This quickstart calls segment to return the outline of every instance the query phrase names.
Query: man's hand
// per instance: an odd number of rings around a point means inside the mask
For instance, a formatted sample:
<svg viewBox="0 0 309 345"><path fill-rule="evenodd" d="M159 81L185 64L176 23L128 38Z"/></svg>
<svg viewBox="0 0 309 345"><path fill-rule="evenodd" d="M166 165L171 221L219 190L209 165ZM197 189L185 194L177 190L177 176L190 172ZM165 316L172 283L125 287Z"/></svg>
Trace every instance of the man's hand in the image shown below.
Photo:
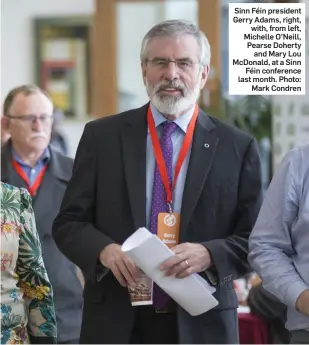
<svg viewBox="0 0 309 345"><path fill-rule="evenodd" d="M165 271L165 275L168 276L174 275L178 278L183 278L193 273L197 273L205 271L208 268L212 266L212 262L209 251L201 244L191 243L184 243L176 246L171 249L176 255L172 257L163 262L160 266L160 270Z"/></svg>
<svg viewBox="0 0 309 345"><path fill-rule="evenodd" d="M308 289L304 291L303 291L298 298L296 302L296 309L301 313L307 316L309 316L309 289Z"/></svg>
<svg viewBox="0 0 309 345"><path fill-rule="evenodd" d="M114 275L121 285L125 287L129 285L134 287L138 283L139 279L139 270L133 261L126 255L121 251L121 246L117 244L108 244L101 252L99 258L102 265L110 269Z"/></svg>

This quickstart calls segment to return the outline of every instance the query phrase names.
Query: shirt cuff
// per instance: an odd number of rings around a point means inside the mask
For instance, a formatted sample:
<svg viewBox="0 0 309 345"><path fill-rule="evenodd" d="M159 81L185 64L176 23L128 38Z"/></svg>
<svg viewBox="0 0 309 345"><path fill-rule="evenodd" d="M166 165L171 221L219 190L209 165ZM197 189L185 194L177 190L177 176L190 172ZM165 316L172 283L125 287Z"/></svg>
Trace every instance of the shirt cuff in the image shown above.
<svg viewBox="0 0 309 345"><path fill-rule="evenodd" d="M298 280L289 285L285 295L285 300L283 301L282 302L291 307L296 308L296 304L297 300L301 294L301 293L309 289L309 285L308 287L302 280Z"/></svg>

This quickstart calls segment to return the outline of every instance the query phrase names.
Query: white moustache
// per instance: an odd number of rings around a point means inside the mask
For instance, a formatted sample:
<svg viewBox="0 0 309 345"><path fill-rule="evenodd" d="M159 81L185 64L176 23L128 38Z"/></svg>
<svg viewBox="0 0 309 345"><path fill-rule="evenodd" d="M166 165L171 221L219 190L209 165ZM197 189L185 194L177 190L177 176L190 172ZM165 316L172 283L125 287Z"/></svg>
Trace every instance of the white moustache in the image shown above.
<svg viewBox="0 0 309 345"><path fill-rule="evenodd" d="M163 84L161 85L157 85L155 89L155 93L166 90L171 90L184 91L185 89L184 85L180 84Z"/></svg>

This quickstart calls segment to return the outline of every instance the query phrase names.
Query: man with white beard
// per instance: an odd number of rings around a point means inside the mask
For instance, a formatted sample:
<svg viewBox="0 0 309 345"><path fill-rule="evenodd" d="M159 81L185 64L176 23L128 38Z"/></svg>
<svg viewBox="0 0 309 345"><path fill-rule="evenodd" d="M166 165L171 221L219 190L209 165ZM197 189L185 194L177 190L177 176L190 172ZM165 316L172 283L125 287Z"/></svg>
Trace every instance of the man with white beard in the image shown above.
<svg viewBox="0 0 309 345"><path fill-rule="evenodd" d="M249 271L247 260L248 248L248 238L260 207L261 193L260 163L256 142L252 137L202 112L196 104L200 91L206 83L210 64L210 47L206 36L188 21L172 20L155 25L144 37L141 50L141 69L150 102L140 108L90 122L86 126L78 147L72 177L65 194L62 205L53 227L53 236L60 250L82 269L86 277L84 296L84 307L80 343L172 343L238 343L237 307L238 303L232 282ZM171 230L178 239L171 248L176 255L161 264L160 268L167 276L174 275L178 280L197 272L217 288L214 297L220 302L216 308L199 316L191 316L155 285L141 305L132 306L129 292L144 279L132 260L121 251L121 245L138 227L146 227L160 238ZM164 223L166 219L173 221Z"/></svg>

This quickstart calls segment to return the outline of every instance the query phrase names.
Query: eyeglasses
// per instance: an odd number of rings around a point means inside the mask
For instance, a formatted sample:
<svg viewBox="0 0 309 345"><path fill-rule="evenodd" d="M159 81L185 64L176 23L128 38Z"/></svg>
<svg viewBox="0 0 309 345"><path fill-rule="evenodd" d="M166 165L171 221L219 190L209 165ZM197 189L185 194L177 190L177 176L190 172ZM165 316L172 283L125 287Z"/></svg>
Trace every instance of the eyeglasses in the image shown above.
<svg viewBox="0 0 309 345"><path fill-rule="evenodd" d="M46 124L46 125L51 123L54 119L55 118L51 115L39 115L41 116L31 115L18 116L8 115L4 115L7 117L11 119L14 119L22 121L23 123L32 124L36 122L34 121L40 121L42 125Z"/></svg>
<svg viewBox="0 0 309 345"><path fill-rule="evenodd" d="M161 58L155 58L151 60L147 59L146 62L150 62L154 68L162 69L166 69L169 65L171 63L175 63L176 66L180 69L184 71L188 71L193 69L193 68L196 64L200 64L200 62L195 62L188 58L180 59L173 60Z"/></svg>

